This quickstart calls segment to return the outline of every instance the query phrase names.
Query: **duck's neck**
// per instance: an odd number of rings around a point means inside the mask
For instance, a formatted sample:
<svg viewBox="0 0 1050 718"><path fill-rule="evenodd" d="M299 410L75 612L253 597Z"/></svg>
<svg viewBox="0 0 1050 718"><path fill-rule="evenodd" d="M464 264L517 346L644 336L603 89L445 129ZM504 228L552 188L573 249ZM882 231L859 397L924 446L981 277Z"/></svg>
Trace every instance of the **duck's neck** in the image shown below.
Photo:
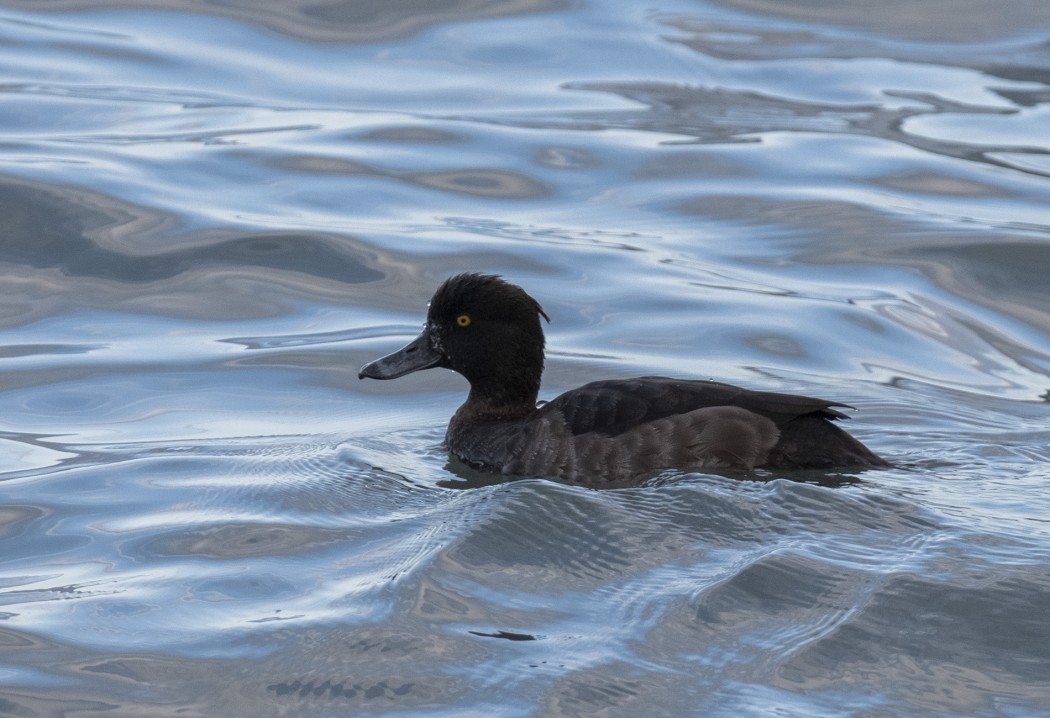
<svg viewBox="0 0 1050 718"><path fill-rule="evenodd" d="M503 379L475 379L471 384L470 392L466 401L457 413L457 418L468 421L485 422L511 421L526 418L535 412L540 383L540 372L536 372Z"/></svg>

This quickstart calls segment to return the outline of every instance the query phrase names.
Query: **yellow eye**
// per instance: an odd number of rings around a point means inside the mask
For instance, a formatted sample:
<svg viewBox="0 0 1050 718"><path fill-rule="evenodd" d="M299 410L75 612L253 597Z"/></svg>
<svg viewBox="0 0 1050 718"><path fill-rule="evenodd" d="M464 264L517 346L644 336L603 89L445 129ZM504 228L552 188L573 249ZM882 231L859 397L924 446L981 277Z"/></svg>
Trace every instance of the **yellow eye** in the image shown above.
<svg viewBox="0 0 1050 718"><path fill-rule="evenodd" d="M461 327L466 327L471 324L471 320L470 316L464 314L457 317L456 320L457 325Z"/></svg>

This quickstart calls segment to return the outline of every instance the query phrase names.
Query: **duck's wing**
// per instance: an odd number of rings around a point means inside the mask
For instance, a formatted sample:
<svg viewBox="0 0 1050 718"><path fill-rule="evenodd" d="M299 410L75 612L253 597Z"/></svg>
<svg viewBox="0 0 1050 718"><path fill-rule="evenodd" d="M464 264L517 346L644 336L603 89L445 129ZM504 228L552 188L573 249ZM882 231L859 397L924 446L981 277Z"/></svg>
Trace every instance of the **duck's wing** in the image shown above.
<svg viewBox="0 0 1050 718"><path fill-rule="evenodd" d="M616 436L644 423L706 407L735 406L768 418L779 427L799 417L810 415L824 419L843 419L848 417L832 407L851 408L847 405L821 399L781 393L754 391L719 382L696 380L679 380L661 377L642 377L633 379L597 381L569 391L541 406L540 415L556 412L562 416L568 429L574 435L596 432L610 436Z"/></svg>

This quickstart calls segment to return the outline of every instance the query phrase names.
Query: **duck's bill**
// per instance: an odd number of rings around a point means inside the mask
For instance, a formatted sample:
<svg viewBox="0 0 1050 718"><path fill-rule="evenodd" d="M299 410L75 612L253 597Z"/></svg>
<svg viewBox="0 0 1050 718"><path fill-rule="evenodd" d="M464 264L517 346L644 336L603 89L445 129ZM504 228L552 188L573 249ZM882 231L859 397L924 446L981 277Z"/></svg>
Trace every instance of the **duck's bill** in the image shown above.
<svg viewBox="0 0 1050 718"><path fill-rule="evenodd" d="M443 357L431 347L429 334L425 330L420 336L398 351L369 363L360 369L359 378L370 378L383 380L394 379L417 371L443 365Z"/></svg>

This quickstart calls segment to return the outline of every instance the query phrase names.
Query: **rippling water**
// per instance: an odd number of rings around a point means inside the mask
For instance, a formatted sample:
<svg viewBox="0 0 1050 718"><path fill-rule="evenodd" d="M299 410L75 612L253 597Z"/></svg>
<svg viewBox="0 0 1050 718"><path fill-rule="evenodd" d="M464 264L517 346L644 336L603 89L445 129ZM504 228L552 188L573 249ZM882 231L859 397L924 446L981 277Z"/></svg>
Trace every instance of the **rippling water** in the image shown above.
<svg viewBox="0 0 1050 718"><path fill-rule="evenodd" d="M1038 716L1050 711L1050 212L1050 18L1044 0L773 3L757 0L568 3L545 0L357 3L40 0L2 3L0 37L0 716L62 716L586 716ZM544 398L594 378L662 373L828 397L859 407L849 430L899 465L838 489L762 473L756 481L671 472L640 488L596 492L533 479L497 485L448 465L441 444L445 423L465 394L462 378L435 370L390 383L357 382L357 367L414 336L434 287L449 273L495 271L528 288L552 317Z"/></svg>

